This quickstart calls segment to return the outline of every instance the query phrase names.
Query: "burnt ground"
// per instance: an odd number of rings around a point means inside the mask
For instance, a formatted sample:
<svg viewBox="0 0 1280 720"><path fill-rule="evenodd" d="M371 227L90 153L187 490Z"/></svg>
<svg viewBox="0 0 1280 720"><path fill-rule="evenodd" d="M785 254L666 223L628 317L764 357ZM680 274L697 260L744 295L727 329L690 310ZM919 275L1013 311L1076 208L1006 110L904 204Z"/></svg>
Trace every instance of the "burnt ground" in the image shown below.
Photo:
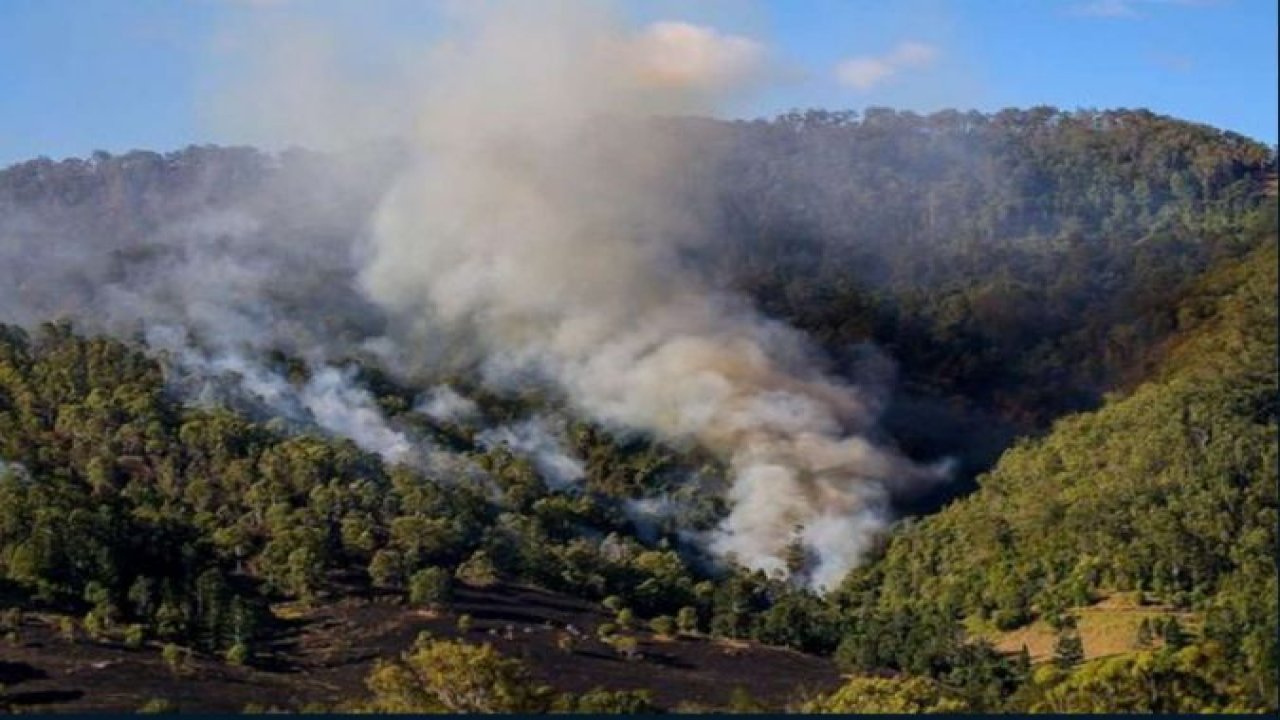
<svg viewBox="0 0 1280 720"><path fill-rule="evenodd" d="M97 711L133 712L149 701L164 700L187 712L240 712L248 705L286 710L329 707L366 698L363 680L378 659L394 657L409 647L422 630L439 637L458 637L457 615L468 613L473 619L466 641L491 644L505 655L524 659L541 681L561 691L582 692L593 688L650 690L656 703L666 709L725 706L738 689L776 708L808 692L833 689L841 681L834 665L826 659L752 643L718 641L701 638L664 639L638 632L640 656L629 660L593 637L596 626L611 619L593 603L539 590L505 585L485 589L461 588L449 613L436 614L406 606L395 597L351 597L306 608L279 606L282 627L252 667L232 667L215 657L194 656L180 673L168 668L156 643L133 650L118 644L64 639L53 616L26 616L16 642L0 642L0 711L6 704L16 711L90 712ZM570 625L583 634L568 652L558 642Z"/></svg>

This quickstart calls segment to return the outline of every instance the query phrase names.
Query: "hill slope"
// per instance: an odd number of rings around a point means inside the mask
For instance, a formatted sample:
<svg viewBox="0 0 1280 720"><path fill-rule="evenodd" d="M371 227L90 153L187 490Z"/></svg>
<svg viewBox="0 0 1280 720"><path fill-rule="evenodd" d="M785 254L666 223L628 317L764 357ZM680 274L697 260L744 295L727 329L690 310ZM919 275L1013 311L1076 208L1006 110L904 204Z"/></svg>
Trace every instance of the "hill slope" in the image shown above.
<svg viewBox="0 0 1280 720"><path fill-rule="evenodd" d="M885 416L874 436L918 459L958 456L958 480L930 496L894 491L895 509L925 513L894 530L874 556L827 596L708 555L706 540L730 505L725 462L705 449L591 421L539 381L496 383L464 338L421 335L369 301L358 286L360 235L395 168L395 159L207 148L20 165L0 173L0 323L0 362L0 628L26 667L3 665L8 703L128 708L142 697L127 686L148 675L147 693L201 705L241 680L298 692L287 704L365 702L366 672L387 680L411 676L416 649L418 628L527 655L529 677L581 694L596 682L625 691L648 686L659 706L753 704L726 685L737 675L768 674L754 691L776 709L793 700L786 687L830 688L834 663L858 676L837 693L809 701L813 709L1104 709L1083 698L1156 686L1154 697L1116 701L1120 709L1275 708L1276 213L1266 187L1274 152L1242 137L1140 111L1071 112L1040 108L994 114L812 113L752 124L672 119L659 125L697 140L674 189L708 232L681 240L682 261L718 292L730 292L816 338L833 373L861 384L869 415ZM523 644L492 623L514 603L545 607L532 620L595 626L600 637L567 651L545 633ZM93 672L85 696L67 697L58 677L31 674L70 666ZM278 673L292 663L334 684L312 694ZM787 569L804 578L814 558L799 541L786 554ZM156 676L166 656L192 656L196 674ZM343 646L331 630L377 640ZM1129 615L1148 620L1144 650Z"/></svg>
<svg viewBox="0 0 1280 720"><path fill-rule="evenodd" d="M1214 269L1180 306L1181 330L1154 378L1125 397L1113 396L1101 410L1060 420L1046 437L1020 443L980 480L980 490L894 535L878 562L854 573L845 586L846 602L856 612L938 612L987 621L1002 629L1013 629L1039 616L1060 627L1070 610L1118 592L1138 592L1154 603L1195 610L1206 615L1201 641L1213 643L1227 655L1222 661L1248 673L1240 678L1254 702L1274 706L1276 699L1276 525L1277 521L1276 248L1273 239L1246 258Z"/></svg>

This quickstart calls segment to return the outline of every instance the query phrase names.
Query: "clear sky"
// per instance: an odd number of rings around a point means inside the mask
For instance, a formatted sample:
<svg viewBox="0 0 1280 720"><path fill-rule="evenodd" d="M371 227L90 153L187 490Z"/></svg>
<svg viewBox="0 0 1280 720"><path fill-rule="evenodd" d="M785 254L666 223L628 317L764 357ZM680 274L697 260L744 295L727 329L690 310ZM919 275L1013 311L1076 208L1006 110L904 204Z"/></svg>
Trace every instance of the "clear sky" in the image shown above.
<svg viewBox="0 0 1280 720"><path fill-rule="evenodd" d="M751 38L765 46L776 72L770 85L735 113L748 116L772 115L796 107L859 109L872 105L927 111L948 107L988 111L1011 106L1053 105L1064 108L1140 107L1236 131L1271 144L1277 141L1277 0L685 0L622 0L625 15L638 25L659 20L683 20ZM427 44L439 30L440 18L430 2L415 0L0 0L0 166L39 155L54 157L141 148L167 150L198 142L232 143L246 140L209 121L208 87L228 59L226 38L264 14L314 19L340 29L369 54Z"/></svg>

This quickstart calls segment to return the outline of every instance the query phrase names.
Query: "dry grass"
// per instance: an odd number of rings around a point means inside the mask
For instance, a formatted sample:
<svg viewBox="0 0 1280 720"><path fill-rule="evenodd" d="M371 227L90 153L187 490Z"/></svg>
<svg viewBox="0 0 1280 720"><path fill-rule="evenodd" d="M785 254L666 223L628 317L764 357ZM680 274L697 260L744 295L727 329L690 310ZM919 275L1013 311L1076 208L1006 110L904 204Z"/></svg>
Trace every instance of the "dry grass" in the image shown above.
<svg viewBox="0 0 1280 720"><path fill-rule="evenodd" d="M1075 618L1084 649L1086 660L1130 652L1141 649L1137 641L1139 626L1143 620L1162 620L1170 616L1176 617L1186 632L1194 635L1202 622L1194 613L1179 612L1167 606L1143 605L1134 597L1116 594L1108 597L1091 606L1076 609L1070 612ZM1024 627L1001 633L977 623L970 624L969 630L972 634L987 638L1002 652L1018 653L1025 645L1034 663L1052 659L1057 633L1046 622L1037 621Z"/></svg>

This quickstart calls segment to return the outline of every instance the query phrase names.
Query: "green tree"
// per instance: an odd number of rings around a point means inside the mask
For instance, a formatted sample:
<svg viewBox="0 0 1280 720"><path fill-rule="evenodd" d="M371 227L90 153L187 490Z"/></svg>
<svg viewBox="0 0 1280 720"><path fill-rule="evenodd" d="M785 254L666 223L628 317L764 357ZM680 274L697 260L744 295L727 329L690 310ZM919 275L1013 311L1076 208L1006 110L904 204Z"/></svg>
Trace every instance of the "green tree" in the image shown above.
<svg viewBox="0 0 1280 720"><path fill-rule="evenodd" d="M1079 633L1073 630L1065 630L1057 636L1054 648L1054 661L1059 667L1069 668L1078 664L1083 661L1085 657L1083 643Z"/></svg>
<svg viewBox="0 0 1280 720"><path fill-rule="evenodd" d="M699 628L699 621L697 609L689 606L681 607L677 613L676 622L680 632L687 634L696 634Z"/></svg>
<svg viewBox="0 0 1280 720"><path fill-rule="evenodd" d="M1172 650L1179 650L1187 646L1189 640L1185 631L1176 616L1169 616L1163 624L1161 635L1164 646Z"/></svg>
<svg viewBox="0 0 1280 720"><path fill-rule="evenodd" d="M967 709L964 701L948 696L938 684L926 678L914 677L884 678L855 677L833 693L815 699L803 705L803 711L817 713L868 714L960 713Z"/></svg>
<svg viewBox="0 0 1280 720"><path fill-rule="evenodd" d="M442 607L448 604L452 598L452 584L450 575L445 569L432 567L419 570L410 578L409 587L409 599L412 604L436 607Z"/></svg>
<svg viewBox="0 0 1280 720"><path fill-rule="evenodd" d="M638 640L634 636L617 634L609 637L608 642L614 649L619 654L626 660L634 660L638 658L640 653Z"/></svg>
<svg viewBox="0 0 1280 720"><path fill-rule="evenodd" d="M650 692L641 690L620 691L597 688L576 696L568 695L557 701L555 710L561 712L587 714L655 714L660 710L653 704Z"/></svg>
<svg viewBox="0 0 1280 720"><path fill-rule="evenodd" d="M1154 634L1152 630L1150 619L1144 617L1139 624L1135 640L1135 644L1140 648L1148 648L1152 646L1154 639Z"/></svg>
<svg viewBox="0 0 1280 720"><path fill-rule="evenodd" d="M240 642L236 642L228 648L225 654L225 658L227 663L234 666L241 666L246 664L249 660L251 656L251 652L248 646L244 643Z"/></svg>
<svg viewBox="0 0 1280 720"><path fill-rule="evenodd" d="M436 640L421 635L414 647L395 661L379 661L365 682L374 695L369 708L377 712L400 713L530 713L545 712L551 706L552 692L536 684L523 664L516 660L504 658L488 645L476 646L454 641Z"/></svg>
<svg viewBox="0 0 1280 720"><path fill-rule="evenodd" d="M400 553L394 550L382 549L372 555L367 570L371 580L376 587L387 588L398 588L404 583L404 564Z"/></svg>
<svg viewBox="0 0 1280 720"><path fill-rule="evenodd" d="M498 582L498 573L490 556L484 550L478 550L469 558L457 568L456 575L458 579L467 584L476 587L488 587Z"/></svg>
<svg viewBox="0 0 1280 720"><path fill-rule="evenodd" d="M634 613L628 608L622 608L616 613L615 622L621 629L627 630L632 628L636 622Z"/></svg>
<svg viewBox="0 0 1280 720"><path fill-rule="evenodd" d="M667 615L663 615L653 618L649 623L650 628L657 636L667 637L671 637L675 635L676 627L676 623L674 619Z"/></svg>
<svg viewBox="0 0 1280 720"><path fill-rule="evenodd" d="M1246 712L1262 710L1261 706L1250 703L1237 685L1239 675L1222 663L1222 649L1214 646L1192 647L1177 651L1149 651L1097 660L1081 666L1071 674L1044 674L1037 679L1041 687L1041 698L1032 704L1031 711L1061 713L1159 713Z"/></svg>
<svg viewBox="0 0 1280 720"><path fill-rule="evenodd" d="M167 667L176 675L181 675L186 673L190 659L190 651L173 643L166 643L162 648L162 657Z"/></svg>

